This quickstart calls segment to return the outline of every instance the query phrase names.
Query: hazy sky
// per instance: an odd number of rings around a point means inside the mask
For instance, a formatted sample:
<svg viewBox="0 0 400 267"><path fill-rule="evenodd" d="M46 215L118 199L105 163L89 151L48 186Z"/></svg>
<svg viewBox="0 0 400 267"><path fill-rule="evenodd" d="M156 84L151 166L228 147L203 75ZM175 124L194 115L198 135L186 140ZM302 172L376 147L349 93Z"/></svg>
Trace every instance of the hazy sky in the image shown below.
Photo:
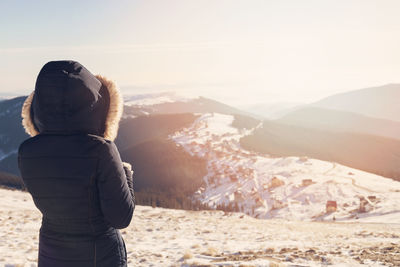
<svg viewBox="0 0 400 267"><path fill-rule="evenodd" d="M282 101L289 102L313 101L338 92L389 83L400 82L400 1L378 0L314 0L270 1L242 0L200 0L84 1L0 0L0 62L1 92L14 92L26 94L33 89L36 77L42 65L51 60L72 59L79 61L94 73L101 73L114 79L126 92L140 92L161 90L166 91L174 90L185 93L208 96L233 104L239 104Z"/></svg>

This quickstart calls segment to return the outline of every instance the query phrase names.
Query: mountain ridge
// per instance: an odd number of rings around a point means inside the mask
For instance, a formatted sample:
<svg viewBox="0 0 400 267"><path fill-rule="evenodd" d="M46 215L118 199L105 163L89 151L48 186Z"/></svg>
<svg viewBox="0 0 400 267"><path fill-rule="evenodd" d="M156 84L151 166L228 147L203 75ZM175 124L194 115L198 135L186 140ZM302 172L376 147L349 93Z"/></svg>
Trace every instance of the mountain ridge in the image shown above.
<svg viewBox="0 0 400 267"><path fill-rule="evenodd" d="M400 99L400 84L396 83L391 83L385 85L365 88L341 93L329 96L311 104L311 105L323 108L327 108L359 113L367 116L397 121L400 121L400 105L398 105L398 99Z"/></svg>
<svg viewBox="0 0 400 267"><path fill-rule="evenodd" d="M358 113L346 111L328 109L312 106L308 106L298 109L285 115L276 121L281 123L311 128L326 130L337 132L347 132L380 136L396 139L400 139L400 122L384 119L369 117Z"/></svg>

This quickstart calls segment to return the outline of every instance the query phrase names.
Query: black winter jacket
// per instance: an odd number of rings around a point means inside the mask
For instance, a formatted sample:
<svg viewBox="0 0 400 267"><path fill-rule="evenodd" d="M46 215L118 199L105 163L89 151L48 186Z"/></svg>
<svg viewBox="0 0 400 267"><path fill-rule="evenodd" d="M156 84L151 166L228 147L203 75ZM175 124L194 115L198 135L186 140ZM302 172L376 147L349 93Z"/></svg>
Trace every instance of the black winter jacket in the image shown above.
<svg viewBox="0 0 400 267"><path fill-rule="evenodd" d="M26 187L32 196L35 204L42 214L42 224L39 235L39 267L87 267L91 266L102 267L112 267L127 266L127 255L124 241L118 230L127 227L131 221L135 205L130 165L122 162L118 151L113 141L116 136L119 122L122 112L122 102L120 94L114 83L101 76L94 76L79 63L71 61L48 62L39 73L34 92L25 101L22 112L23 124L26 130L32 137L26 140L19 146L18 161L20 172Z"/></svg>

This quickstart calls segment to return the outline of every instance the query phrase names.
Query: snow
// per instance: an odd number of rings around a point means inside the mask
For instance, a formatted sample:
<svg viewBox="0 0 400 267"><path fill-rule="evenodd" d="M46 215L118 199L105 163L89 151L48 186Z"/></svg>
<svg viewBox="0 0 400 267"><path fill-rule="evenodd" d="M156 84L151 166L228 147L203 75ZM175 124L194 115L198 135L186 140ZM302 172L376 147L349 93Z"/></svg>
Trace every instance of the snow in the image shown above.
<svg viewBox="0 0 400 267"><path fill-rule="evenodd" d="M232 127L233 116L215 113L202 115L192 125L173 134L169 137L183 147L190 153L207 159L207 174L204 178L205 188L200 189L194 197L211 207L215 208L219 205L237 204L244 212L254 217L267 219L274 218L309 221L314 220L323 220L381 222L400 222L400 183L391 179L348 167L336 163L303 157L293 157L273 158L243 149L240 145L240 138L251 133L254 129L242 130ZM326 213L326 201L337 201L337 211ZM311 179L311 183L303 184L306 179Z"/></svg>
<svg viewBox="0 0 400 267"><path fill-rule="evenodd" d="M121 231L127 247L129 266L295 266L319 266L323 265L340 266L399 266L400 260L400 224L310 222L290 221L278 219L265 220L253 218L241 213L227 213L220 211L189 211L137 206L130 226ZM42 216L34 206L30 193L5 189L0 189L0 239L0 266L37 266L38 236Z"/></svg>
<svg viewBox="0 0 400 267"><path fill-rule="evenodd" d="M146 106L160 104L164 103L183 102L187 102L192 100L193 98L186 96L178 95L177 93L173 92L164 92L160 93L140 94L125 96L124 103L125 105L132 106Z"/></svg>

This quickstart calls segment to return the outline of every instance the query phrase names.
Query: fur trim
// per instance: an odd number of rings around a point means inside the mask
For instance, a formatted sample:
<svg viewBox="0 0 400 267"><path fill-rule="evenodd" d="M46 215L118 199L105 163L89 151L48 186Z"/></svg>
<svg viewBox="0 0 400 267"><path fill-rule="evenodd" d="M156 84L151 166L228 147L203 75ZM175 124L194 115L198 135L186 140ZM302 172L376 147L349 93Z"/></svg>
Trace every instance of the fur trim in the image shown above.
<svg viewBox="0 0 400 267"><path fill-rule="evenodd" d="M123 111L123 99L121 93L119 89L114 82L101 75L96 75L96 77L108 90L110 98L110 104L105 123L105 127L104 138L109 140L114 141L117 136L118 132L119 122L121 118Z"/></svg>
<svg viewBox="0 0 400 267"><path fill-rule="evenodd" d="M119 122L121 118L123 111L123 99L120 91L114 82L101 75L94 76L107 88L109 93L110 99L110 104L106 119L105 126L104 138L109 140L114 141L117 136L118 132ZM21 113L22 119L22 124L27 134L28 134L32 137L40 133L36 129L33 123L33 118L31 118L31 107L34 94L34 90L27 98L24 102Z"/></svg>
<svg viewBox="0 0 400 267"><path fill-rule="evenodd" d="M33 118L31 118L31 107L34 94L34 90L26 99L23 104L21 114L22 120L22 124L24 128L26 133L32 137L40 133L36 130L36 129L33 123Z"/></svg>

